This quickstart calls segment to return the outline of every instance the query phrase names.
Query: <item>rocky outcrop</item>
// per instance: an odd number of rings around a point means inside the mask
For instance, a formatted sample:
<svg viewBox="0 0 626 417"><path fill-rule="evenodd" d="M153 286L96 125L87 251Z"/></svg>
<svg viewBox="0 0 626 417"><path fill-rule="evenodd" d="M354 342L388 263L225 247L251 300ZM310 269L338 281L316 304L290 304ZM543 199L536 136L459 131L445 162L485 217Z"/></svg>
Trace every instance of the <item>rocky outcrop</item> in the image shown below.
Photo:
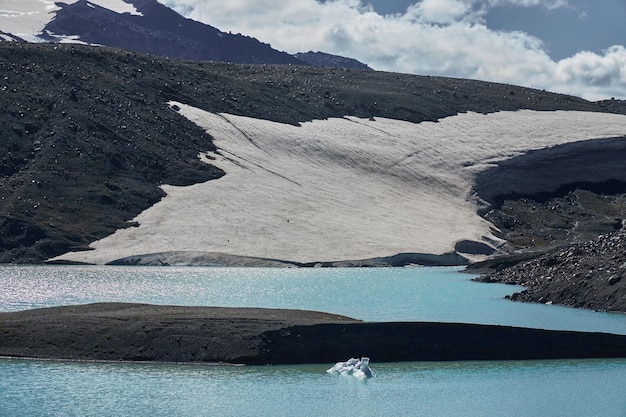
<svg viewBox="0 0 626 417"><path fill-rule="evenodd" d="M512 295L511 300L564 305L603 311L626 312L626 228L618 231L602 234L593 240L566 245L546 252L529 260L523 260L513 265L504 266L497 258L488 265L492 270L477 279L484 282L498 282L521 285L528 288Z"/></svg>
<svg viewBox="0 0 626 417"><path fill-rule="evenodd" d="M530 152L509 160L497 162L494 167L477 174L475 191L486 203L481 214L498 229L493 232L507 243L503 250L506 255L471 265L468 271L485 273L478 279L485 282L499 282L521 285L528 288L512 296L512 300L556 304L606 311L626 312L626 285L620 280L626 269L626 233L624 229L626 214L626 137L578 142ZM603 105L618 105L609 101Z"/></svg>

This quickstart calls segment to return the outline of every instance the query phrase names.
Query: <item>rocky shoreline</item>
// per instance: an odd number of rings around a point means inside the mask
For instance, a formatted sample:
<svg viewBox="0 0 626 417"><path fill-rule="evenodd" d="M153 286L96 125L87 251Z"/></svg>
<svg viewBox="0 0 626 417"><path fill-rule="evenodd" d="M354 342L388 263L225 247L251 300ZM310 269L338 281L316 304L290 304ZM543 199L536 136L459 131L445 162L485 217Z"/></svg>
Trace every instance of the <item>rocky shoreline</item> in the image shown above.
<svg viewBox="0 0 626 417"><path fill-rule="evenodd" d="M548 198L521 198L516 201L505 201L500 207L489 212L484 216L500 228L500 236L509 242L508 254L470 265L466 271L481 274L477 281L523 285L526 289L511 296L511 300L561 305L594 310L626 313L626 228L623 221L626 207L626 193L596 193L586 190L577 189L560 196L552 196Z"/></svg>
<svg viewBox="0 0 626 417"><path fill-rule="evenodd" d="M626 231L622 230L601 235L594 240L563 246L526 259L522 257L504 257L481 265L490 271L475 280L483 282L497 282L524 286L526 289L511 296L511 300L551 304L555 304L595 310L626 313Z"/></svg>
<svg viewBox="0 0 626 417"><path fill-rule="evenodd" d="M251 365L276 364L331 363L351 357L368 356L382 362L416 361L503 360L575 358L626 358L626 335L545 330L473 324L410 322L384 323L363 322L346 317L310 311L265 309L162 306L139 304L103 303L47 308L0 314L0 357L92 361L113 361L246 364Z"/></svg>

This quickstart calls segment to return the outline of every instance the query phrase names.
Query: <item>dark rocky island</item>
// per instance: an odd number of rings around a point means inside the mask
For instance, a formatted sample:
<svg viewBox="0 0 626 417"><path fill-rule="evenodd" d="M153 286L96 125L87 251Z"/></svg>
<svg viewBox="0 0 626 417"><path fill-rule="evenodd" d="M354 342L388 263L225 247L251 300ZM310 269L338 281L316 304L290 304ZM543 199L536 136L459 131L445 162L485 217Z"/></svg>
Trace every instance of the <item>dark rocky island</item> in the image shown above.
<svg viewBox="0 0 626 417"><path fill-rule="evenodd" d="M236 308L185 307L112 303L59 307L0 314L0 356L70 360L139 361L252 364L332 363L353 356L370 356L381 362L414 361L550 359L562 358L607 358L626 357L626 336L597 333L570 332L469 324L404 322L392 323L367 323L341 316L307 311Z"/></svg>

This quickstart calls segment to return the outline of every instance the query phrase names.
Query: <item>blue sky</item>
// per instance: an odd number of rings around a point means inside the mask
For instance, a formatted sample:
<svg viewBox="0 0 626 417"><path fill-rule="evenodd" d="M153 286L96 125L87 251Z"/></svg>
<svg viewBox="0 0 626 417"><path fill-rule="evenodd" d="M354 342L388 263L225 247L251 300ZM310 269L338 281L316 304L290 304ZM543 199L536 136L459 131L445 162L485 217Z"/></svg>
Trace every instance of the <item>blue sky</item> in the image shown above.
<svg viewBox="0 0 626 417"><path fill-rule="evenodd" d="M566 6L550 10L540 6L526 7L521 7L511 3L498 6L490 9L485 16L485 22L488 27L494 30L513 31L524 31L543 40L550 56L555 59L562 59L573 55L582 50L587 50L600 53L609 46L618 44L626 45L626 0L570 0ZM405 13L408 7L418 2L414 0L366 0L365 3L371 5L378 13L385 14Z"/></svg>
<svg viewBox="0 0 626 417"><path fill-rule="evenodd" d="M184 15L227 31L249 35L286 52L321 51L355 58L378 70L419 74L440 75L503 82L570 94L593 100L609 98L626 98L626 0L296 0L159 0Z"/></svg>

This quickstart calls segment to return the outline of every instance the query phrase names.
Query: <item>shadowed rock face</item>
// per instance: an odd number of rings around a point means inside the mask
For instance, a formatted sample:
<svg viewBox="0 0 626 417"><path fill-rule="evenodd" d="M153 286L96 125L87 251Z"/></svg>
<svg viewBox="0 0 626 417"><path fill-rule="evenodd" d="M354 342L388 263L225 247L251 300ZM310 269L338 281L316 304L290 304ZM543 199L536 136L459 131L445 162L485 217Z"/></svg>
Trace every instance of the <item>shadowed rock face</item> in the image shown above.
<svg viewBox="0 0 626 417"><path fill-rule="evenodd" d="M609 181L626 184L626 137L605 139L597 139L560 145L545 149L530 151L520 156L500 162L494 167L479 173L476 178L475 193L492 206L500 207L505 200L529 196L545 199L551 195L563 194L577 188L592 188L600 193L611 192Z"/></svg>
<svg viewBox="0 0 626 417"><path fill-rule="evenodd" d="M0 356L84 360L187 362L219 362L253 364L335 363L338 357L369 356L380 362L443 360L501 360L575 358L609 358L626 356L626 336L606 334L541 330L509 327L444 323L364 323L346 317L323 313L295 310L158 306L114 303L49 308L10 313L0 313Z"/></svg>

